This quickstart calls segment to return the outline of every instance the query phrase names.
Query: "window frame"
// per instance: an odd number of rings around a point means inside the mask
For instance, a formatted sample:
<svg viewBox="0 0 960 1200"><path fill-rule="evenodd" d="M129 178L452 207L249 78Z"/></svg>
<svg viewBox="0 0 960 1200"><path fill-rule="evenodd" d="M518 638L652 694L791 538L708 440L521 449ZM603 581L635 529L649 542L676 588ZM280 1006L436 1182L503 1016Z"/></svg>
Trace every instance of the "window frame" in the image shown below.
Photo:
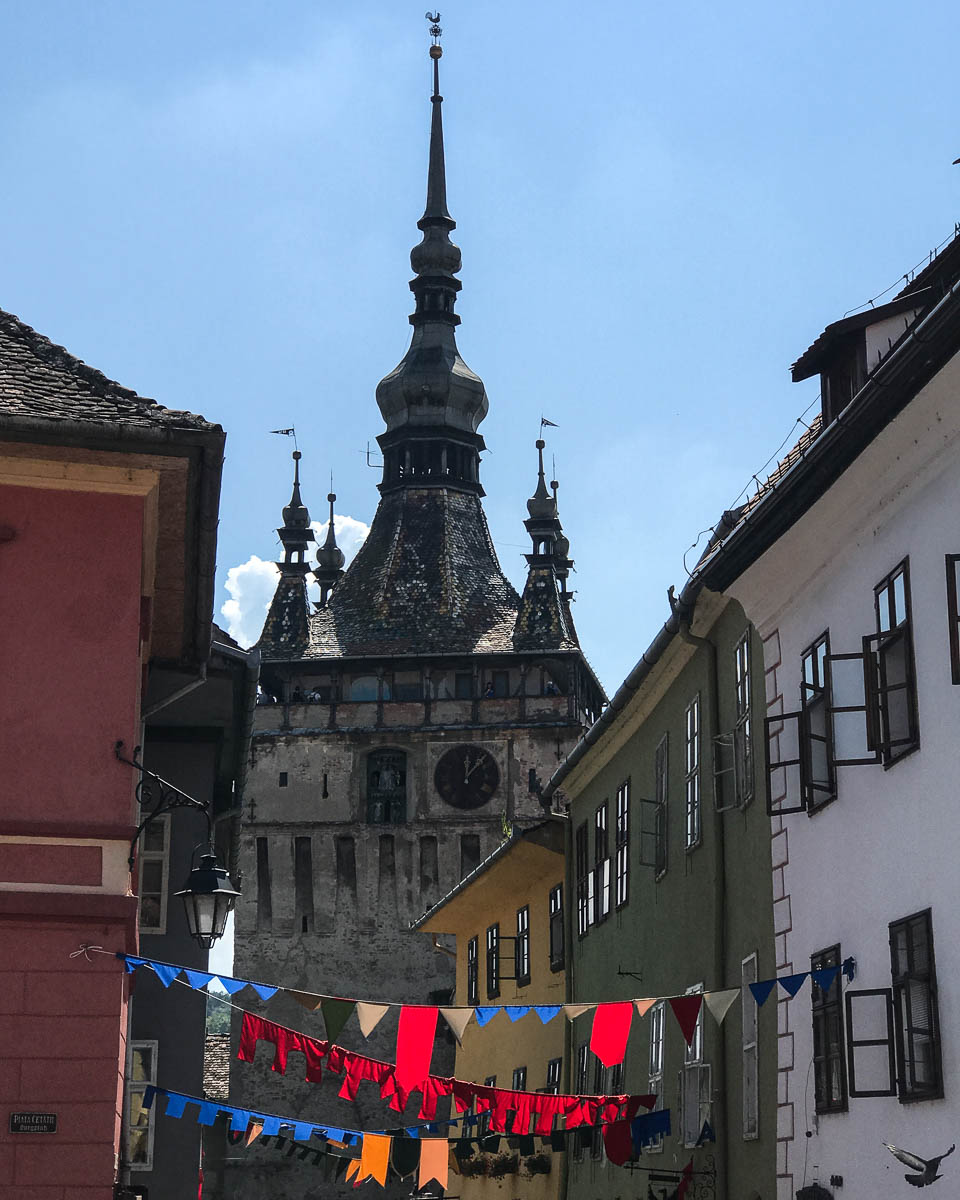
<svg viewBox="0 0 960 1200"><path fill-rule="evenodd" d="M562 1071L563 1061L562 1057L552 1059L548 1060L545 1081L545 1086L544 1091L549 1094L559 1095L560 1089L562 1079Z"/></svg>
<svg viewBox="0 0 960 1200"><path fill-rule="evenodd" d="M147 1114L146 1133L147 1152L145 1161L133 1161L132 1153L131 1134L135 1130L139 1131L143 1126L134 1126L132 1120L131 1103L134 1096L142 1097L148 1086L155 1086L157 1078L157 1063L158 1043L157 1039L138 1039L130 1041L127 1059L126 1082L126 1138L125 1155L130 1171L153 1171L156 1106L143 1110L141 1102L141 1111ZM149 1049L151 1069L148 1078L143 1080L133 1080L133 1067L135 1051Z"/></svg>
<svg viewBox="0 0 960 1200"><path fill-rule="evenodd" d="M475 935L467 942L466 975L466 1006L479 1006L479 935Z"/></svg>
<svg viewBox="0 0 960 1200"><path fill-rule="evenodd" d="M517 987L527 986L531 980L530 908L529 904L519 907L516 913L515 963L515 979Z"/></svg>
<svg viewBox="0 0 960 1200"><path fill-rule="evenodd" d="M882 766L887 769L917 749L920 743L916 669L913 642L912 606L909 567L909 557L905 557L874 587L876 630L875 671L876 734ZM891 737L889 707L886 697L894 691L903 691L906 695L907 736L902 738ZM892 650L903 642L904 683L887 683L887 659L892 657ZM903 581L904 616L897 622L898 602L896 583L900 577ZM882 598L885 594L887 599L885 607ZM889 622L889 628L884 628L884 621Z"/></svg>
<svg viewBox="0 0 960 1200"><path fill-rule="evenodd" d="M137 895L138 929L143 935L158 936L166 934L167 930L170 861L171 847L171 828L170 813L165 813L151 823L137 849L138 863L138 890ZM144 864L161 862L161 889L159 895L159 917L156 925L148 925L144 922L143 911L143 901L144 897L143 880ZM148 836L158 831L162 831L162 849L148 849ZM158 893L151 890L148 894L152 897Z"/></svg>
<svg viewBox="0 0 960 1200"><path fill-rule="evenodd" d="M759 1010L748 984L758 982L758 952L754 951L741 960L741 993L743 998L741 1024L741 1075L742 1081L741 1114L741 1137L745 1142L759 1139L760 1118L759 1109ZM748 1092L748 1080L750 1076L748 1064L753 1059L752 1085ZM748 1102L752 1100L752 1113ZM753 1004L747 1000L748 995Z"/></svg>
<svg viewBox="0 0 960 1200"><path fill-rule="evenodd" d="M594 908L594 924L600 924L609 917L611 909L611 866L609 847L608 801L605 800L595 808L594 817L594 884L593 888Z"/></svg>
<svg viewBox="0 0 960 1200"><path fill-rule="evenodd" d="M751 641L751 630L748 626L737 641L735 648L735 709L736 717L733 735L735 797L736 807L745 808L754 797L755 789L754 780L755 750L753 732L753 711L752 696L753 674L753 657Z"/></svg>
<svg viewBox="0 0 960 1200"><path fill-rule="evenodd" d="M619 910L629 903L629 881L630 807L630 796L631 780L629 776L619 786L616 794L615 869L615 910Z"/></svg>
<svg viewBox="0 0 960 1200"><path fill-rule="evenodd" d="M495 999L499 997L501 976L500 967L500 933L499 922L495 922L487 927L485 943L486 953L485 963L486 969L486 991L487 999Z"/></svg>
<svg viewBox="0 0 960 1200"><path fill-rule="evenodd" d="M668 868L669 840L668 836L669 772L669 736L666 731L657 743L654 762L655 784L655 854L654 871L656 880L663 878Z"/></svg>
<svg viewBox="0 0 960 1200"><path fill-rule="evenodd" d="M847 1112L849 1108L846 1065L846 1044L841 993L841 971L842 961L841 947L839 943L811 954L810 966L811 972L838 967L836 976L827 992L820 988L811 974L811 1002L814 1098L816 1113L822 1115L838 1112ZM831 1015L835 1015L838 1033L836 1051L830 1051L829 1023ZM831 1065L837 1074L840 1096L834 1101L830 1095ZM824 1088L820 1087L821 1082L819 1068L822 1063L825 1067ZM818 1041L821 1048L825 1046L826 1050L818 1053Z"/></svg>
<svg viewBox="0 0 960 1200"><path fill-rule="evenodd" d="M577 1051L576 1094L582 1095L586 1094L589 1059L589 1043L585 1041L578 1044ZM573 1155L574 1161L582 1161L584 1146L579 1134L580 1130L572 1130L573 1142Z"/></svg>
<svg viewBox="0 0 960 1200"><path fill-rule="evenodd" d="M648 1068L648 1091L656 1095L656 1101L652 1111L662 1111L664 1098L663 1091L664 1065L664 1055L665 1001L659 1000L650 1008L650 1028L649 1047L647 1064ZM644 1151L650 1153L660 1153L663 1149L664 1139L661 1133L655 1140L644 1146Z"/></svg>
<svg viewBox="0 0 960 1200"><path fill-rule="evenodd" d="M565 940L563 894L563 883L559 883L550 891L548 901L549 929L549 951L550 971L555 972L565 969Z"/></svg>
<svg viewBox="0 0 960 1200"><path fill-rule="evenodd" d="M802 718L800 728L801 752L803 759L801 785L806 810L811 816L837 798L837 769L834 759L832 707L831 653L829 629L825 629L801 653L800 698ZM814 766L813 745L816 741L823 743L827 772L826 787L814 782ZM824 730L822 735L813 731L812 722L814 715L821 712Z"/></svg>
<svg viewBox="0 0 960 1200"><path fill-rule="evenodd" d="M593 922L592 886L591 888L592 873L589 868L587 821L582 821L575 831L575 849L577 880L577 918L578 938L584 938Z"/></svg>
<svg viewBox="0 0 960 1200"><path fill-rule="evenodd" d="M702 739L700 693L697 692L686 708L684 718L684 765L685 827L685 849L690 852L702 843L702 804L701 771Z"/></svg>
<svg viewBox="0 0 960 1200"><path fill-rule="evenodd" d="M951 670L951 681L953 685L960 685L960 586L958 586L958 575L960 575L960 554L945 554L948 627Z"/></svg>
<svg viewBox="0 0 960 1200"><path fill-rule="evenodd" d="M888 928L891 954L891 973L898 1097L902 1104L943 1098L943 1077L942 1044L931 908L927 908L890 923ZM926 987L930 1018L930 1029L926 1031L932 1049L931 1064L935 1072L934 1082L927 1086L919 1085L914 1076L914 1057L907 1059L904 1034L906 1024L907 1032L919 1033L918 1027L910 1025L911 1018L905 1007L905 999L909 996L903 984L911 982ZM909 970L898 972L894 939L894 931L902 928L908 930L922 922L926 944L927 966L925 970ZM912 942L907 948L911 963L917 951Z"/></svg>

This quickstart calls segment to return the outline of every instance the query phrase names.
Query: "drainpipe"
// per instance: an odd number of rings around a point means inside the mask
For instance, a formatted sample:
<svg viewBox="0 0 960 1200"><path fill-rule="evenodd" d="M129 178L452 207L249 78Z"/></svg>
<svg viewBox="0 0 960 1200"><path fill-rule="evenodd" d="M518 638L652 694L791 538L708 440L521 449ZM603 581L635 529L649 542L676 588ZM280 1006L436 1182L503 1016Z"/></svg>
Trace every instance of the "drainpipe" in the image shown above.
<svg viewBox="0 0 960 1200"><path fill-rule="evenodd" d="M573 956L573 909L576 898L569 887L572 875L573 831L572 815L569 811L564 826L564 904L563 908L564 932L564 1000L569 1003L572 998ZM573 1069L573 1021L564 1020L563 1049L561 1090L569 1094L573 1091L571 1080ZM568 1135L561 1161L560 1176L557 1194L561 1199L567 1196L571 1143Z"/></svg>
<svg viewBox="0 0 960 1200"><path fill-rule="evenodd" d="M677 636L693 647L704 650L707 657L709 721L713 751L709 758L712 765L715 791L714 820L715 826L713 842L715 879L714 916L714 955L713 968L714 986L726 986L726 884L725 833L723 813L716 810L722 806L722 776L716 771L719 748L714 739L720 725L718 662L717 646L711 638L694 635L690 630L699 593L695 594L692 605L676 600L672 586L667 593L671 610L677 621ZM719 1181L718 1200L723 1200L727 1193L727 1168L729 1137L729 1122L727 1118L726 1051L725 1025L721 1023L716 1030L718 1047L714 1091L717 1097L720 1118L717 1148L717 1176ZM705 723L701 720L701 737Z"/></svg>

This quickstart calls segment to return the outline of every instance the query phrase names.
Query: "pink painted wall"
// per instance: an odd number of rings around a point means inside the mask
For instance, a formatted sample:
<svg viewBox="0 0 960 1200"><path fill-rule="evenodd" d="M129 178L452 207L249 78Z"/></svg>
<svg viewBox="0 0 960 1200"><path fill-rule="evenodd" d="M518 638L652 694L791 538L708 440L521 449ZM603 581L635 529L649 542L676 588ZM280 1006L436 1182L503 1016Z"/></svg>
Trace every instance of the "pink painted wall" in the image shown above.
<svg viewBox="0 0 960 1200"><path fill-rule="evenodd" d="M49 825L87 825L93 837L97 827L131 823L131 770L115 762L113 743L122 738L131 750L137 740L140 673L139 651L143 501L138 497L0 485L2 522L15 530L14 540L0 544L0 637L3 643L4 686L0 691L0 760L5 765L0 801L0 821L27 818L38 835Z"/></svg>
<svg viewBox="0 0 960 1200"><path fill-rule="evenodd" d="M134 901L98 896L99 908L115 907L115 916L92 917L80 927L76 916L19 917L0 911L0 1195L6 1200L110 1200L119 1137L126 1022L127 982L118 959L94 954L92 962L68 958L80 939L106 947L123 946L127 933L126 913ZM10 1134L9 1113L18 1111L56 1113L59 1126L55 1134Z"/></svg>

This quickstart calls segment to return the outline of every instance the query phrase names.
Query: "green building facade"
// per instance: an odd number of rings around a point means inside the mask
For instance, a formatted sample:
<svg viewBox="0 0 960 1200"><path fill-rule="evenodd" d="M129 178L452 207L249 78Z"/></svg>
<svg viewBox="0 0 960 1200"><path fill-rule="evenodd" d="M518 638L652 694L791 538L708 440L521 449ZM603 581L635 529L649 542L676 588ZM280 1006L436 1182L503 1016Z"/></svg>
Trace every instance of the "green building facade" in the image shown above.
<svg viewBox="0 0 960 1200"><path fill-rule="evenodd" d="M604 1066L590 1049L592 1008L571 1024L569 1054L571 1091L657 1093L657 1109L670 1109L672 1131L644 1151L633 1167L608 1162L601 1134L578 1138L570 1153L567 1195L573 1200L674 1194L673 1174L693 1164L687 1194L728 1200L772 1200L776 1193L777 996L758 1008L747 984L775 976L770 824L764 805L763 717L766 710L761 642L738 604L706 591L674 601L672 617L626 680L608 710L548 783L547 794L570 805L566 892L569 1001L578 1003L676 996L702 989L706 994L689 1047L668 999L634 1012L623 1066ZM711 1013L731 1003L721 1024Z"/></svg>

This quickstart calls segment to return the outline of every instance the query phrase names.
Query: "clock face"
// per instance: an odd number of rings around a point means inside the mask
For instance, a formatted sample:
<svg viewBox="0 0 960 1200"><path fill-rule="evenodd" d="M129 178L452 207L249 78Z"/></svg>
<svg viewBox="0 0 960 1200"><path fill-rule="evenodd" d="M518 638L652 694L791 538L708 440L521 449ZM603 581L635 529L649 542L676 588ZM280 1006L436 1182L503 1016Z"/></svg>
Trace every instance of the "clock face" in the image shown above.
<svg viewBox="0 0 960 1200"><path fill-rule="evenodd" d="M462 745L446 751L438 761L435 772L435 786L442 799L451 806L462 809L478 808L488 802L499 784L499 772L494 758L484 749L470 745Z"/></svg>

